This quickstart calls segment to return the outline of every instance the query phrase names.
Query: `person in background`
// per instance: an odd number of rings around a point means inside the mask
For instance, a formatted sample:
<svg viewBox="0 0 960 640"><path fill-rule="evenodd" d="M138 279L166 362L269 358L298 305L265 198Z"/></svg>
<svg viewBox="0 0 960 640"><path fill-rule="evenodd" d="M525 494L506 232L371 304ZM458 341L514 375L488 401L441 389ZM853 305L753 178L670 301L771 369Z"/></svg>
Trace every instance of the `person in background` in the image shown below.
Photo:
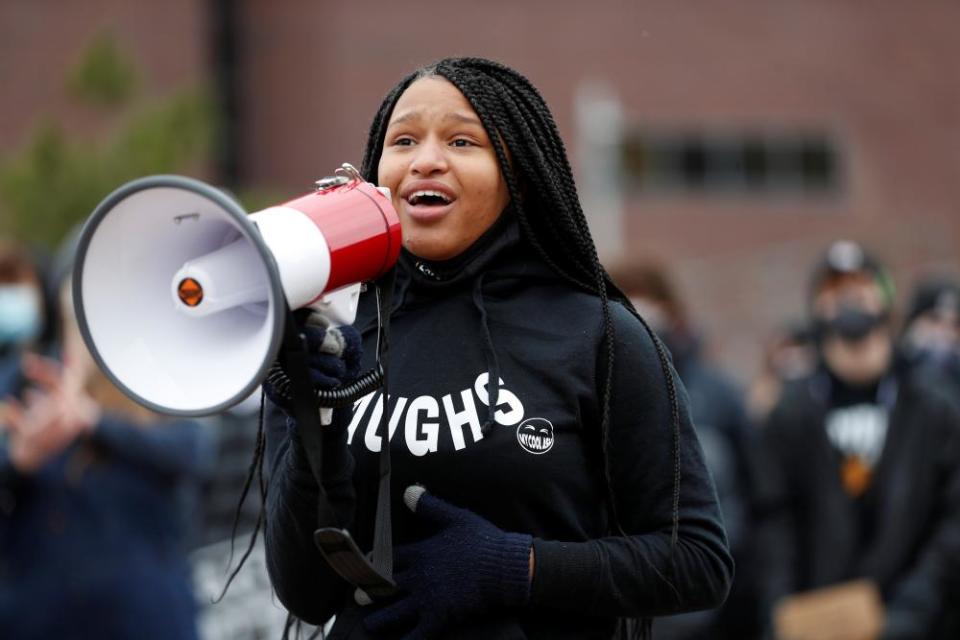
<svg viewBox="0 0 960 640"><path fill-rule="evenodd" d="M659 618L654 622L654 634L657 639L734 638L741 640L758 637L762 629L761 610L757 604L756 565L751 560L753 556L752 488L755 445L741 394L732 379L704 358L701 339L697 334L667 269L656 261L631 260L618 263L610 271L613 280L648 322L672 354L673 363L687 390L692 419L702 446L707 464L715 482L730 546L737 568L733 589L722 609Z"/></svg>
<svg viewBox="0 0 960 640"><path fill-rule="evenodd" d="M193 535L190 541L190 559L194 576L194 587L199 605L198 623L203 640L252 640L256 638L279 638L283 632L286 613L274 597L267 573L262 542L257 528L262 506L260 481L255 476L247 483L253 454L257 448L258 420L261 394L259 389L250 397L227 410L201 421L215 443L215 458L212 470L203 480Z"/></svg>
<svg viewBox="0 0 960 640"><path fill-rule="evenodd" d="M935 640L960 637L945 619L948 578L945 571L955 557L960 528L960 412L945 386L918 382L909 371L894 365L893 292L886 270L856 243L834 242L814 272L808 301L820 362L814 374L788 385L761 432L765 513L764 533L769 601L776 603L771 616L776 637L804 639L833 637Z"/></svg>
<svg viewBox="0 0 960 640"><path fill-rule="evenodd" d="M21 355L28 350L45 351L48 341L44 339L48 333L50 306L46 303L43 278L40 269L27 251L12 242L0 241L0 404L4 395L18 391L22 386L20 363Z"/></svg>
<svg viewBox="0 0 960 640"><path fill-rule="evenodd" d="M907 367L915 368L917 376L933 376L935 385L945 382L950 386L954 398L960 399L960 281L944 276L924 278L915 284L901 336L899 350ZM948 578L948 599L945 608L950 621L944 623L954 629L960 629L960 538L955 543L950 563L944 570Z"/></svg>
<svg viewBox="0 0 960 640"><path fill-rule="evenodd" d="M242 492L257 442L257 423L260 404L260 389L254 394L227 410L207 420L209 429L215 441L216 460L215 469L204 480L201 493L201 507L203 514L203 521L194 544L198 547L230 541L236 542L255 528L262 505L259 487L255 485L249 488L247 496L240 502Z"/></svg>
<svg viewBox="0 0 960 640"><path fill-rule="evenodd" d="M813 371L817 363L817 352L810 329L805 322L791 322L785 324L766 341L760 371L751 382L747 398L748 411L753 424L759 424L763 422L777 403L784 385L807 376Z"/></svg>
<svg viewBox="0 0 960 640"><path fill-rule="evenodd" d="M16 396L7 396L0 422L0 497L0 637L22 640L68 638L187 640L196 637L195 610L184 543L186 497L194 491L209 459L209 445L201 427L192 421L166 422L130 401L101 373L83 344L71 306L69 258L59 260L61 351L57 360L27 353L21 359L22 376L29 386Z"/></svg>
<svg viewBox="0 0 960 640"><path fill-rule="evenodd" d="M901 351L908 364L943 375L960 391L960 282L945 278L930 278L918 282L914 289L901 340Z"/></svg>

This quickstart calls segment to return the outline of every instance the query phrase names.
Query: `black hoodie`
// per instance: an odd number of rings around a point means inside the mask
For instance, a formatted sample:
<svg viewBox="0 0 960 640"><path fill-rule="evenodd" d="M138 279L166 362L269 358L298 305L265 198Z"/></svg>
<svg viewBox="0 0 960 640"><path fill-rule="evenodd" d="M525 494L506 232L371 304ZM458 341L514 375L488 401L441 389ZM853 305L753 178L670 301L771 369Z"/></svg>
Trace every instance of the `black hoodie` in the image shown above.
<svg viewBox="0 0 960 640"><path fill-rule="evenodd" d="M600 446L603 323L600 298L577 290L556 275L522 239L517 224L507 214L464 254L447 263L426 263L405 252L401 260L391 320L389 368L393 532L396 545L417 540L424 534L399 499L405 487L418 482L443 499L479 514L502 529L533 535L536 566L529 606L523 610L497 611L450 631L448 638L610 638L617 617L650 616L715 606L724 601L733 573L714 488L688 414L685 391L672 370L679 393L681 427L679 535L670 564L673 482L671 411L665 381L652 341L639 322L620 304L610 303L616 336L608 454L616 503L625 536L614 534L604 491ZM270 470L266 539L270 574L280 599L296 616L316 624L338 613L332 637L367 638L360 620L368 611L353 604L352 591L326 568L310 537L316 524L316 488L302 450L279 411L268 411L267 439ZM353 412L342 412L327 433L325 481L331 501L365 550L371 548L377 493L380 401L378 393L355 404ZM375 308L368 298L362 302L357 325L363 332L366 364L372 364L376 337ZM499 378L500 385L488 393L486 381ZM349 443L350 457L343 453L342 441Z"/></svg>

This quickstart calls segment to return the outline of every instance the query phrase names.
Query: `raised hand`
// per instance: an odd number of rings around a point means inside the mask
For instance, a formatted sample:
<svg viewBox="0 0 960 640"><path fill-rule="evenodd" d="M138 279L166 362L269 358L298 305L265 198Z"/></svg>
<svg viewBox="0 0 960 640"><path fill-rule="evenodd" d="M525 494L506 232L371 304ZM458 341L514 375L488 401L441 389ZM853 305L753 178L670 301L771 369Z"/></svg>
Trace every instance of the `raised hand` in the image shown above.
<svg viewBox="0 0 960 640"><path fill-rule="evenodd" d="M0 427L8 430L10 434L9 454L11 463L19 471L26 474L35 472L48 460L61 452L81 435L89 433L100 419L100 406L84 391L82 377L76 370L61 365L55 361L35 355L25 355L23 361L24 375L37 387L26 391L22 402L11 398L6 400L6 411L0 423Z"/></svg>

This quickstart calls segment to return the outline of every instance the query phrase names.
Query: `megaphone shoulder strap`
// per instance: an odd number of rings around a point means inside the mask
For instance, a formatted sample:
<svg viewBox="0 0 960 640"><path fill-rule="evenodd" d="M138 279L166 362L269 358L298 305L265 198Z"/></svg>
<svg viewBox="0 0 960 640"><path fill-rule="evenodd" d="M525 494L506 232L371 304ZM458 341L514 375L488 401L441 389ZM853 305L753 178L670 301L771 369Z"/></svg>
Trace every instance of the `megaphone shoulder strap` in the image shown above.
<svg viewBox="0 0 960 640"><path fill-rule="evenodd" d="M323 443L320 419L310 382L305 339L299 332L297 323L288 307L284 330L285 334L279 358L283 367L287 372L292 393L292 401L291 406L298 429L298 433L319 488L317 517L319 526L330 526L332 522L339 524L339 520L331 507L323 484L322 475Z"/></svg>

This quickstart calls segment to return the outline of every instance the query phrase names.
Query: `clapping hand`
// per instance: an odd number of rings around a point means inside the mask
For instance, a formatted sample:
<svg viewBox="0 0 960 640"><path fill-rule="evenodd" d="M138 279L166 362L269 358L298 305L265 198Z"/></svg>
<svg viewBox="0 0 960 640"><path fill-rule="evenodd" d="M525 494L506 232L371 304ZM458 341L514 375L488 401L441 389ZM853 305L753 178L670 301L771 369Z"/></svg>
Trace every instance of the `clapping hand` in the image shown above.
<svg viewBox="0 0 960 640"><path fill-rule="evenodd" d="M0 418L0 429L6 429L10 434L9 449L10 461L17 470L26 474L33 473L47 461L61 452L81 435L89 433L100 419L100 407L84 390L81 374L52 360L34 355L26 355L23 359L24 375L37 387L26 390L22 402L11 398L7 398L5 415Z"/></svg>

